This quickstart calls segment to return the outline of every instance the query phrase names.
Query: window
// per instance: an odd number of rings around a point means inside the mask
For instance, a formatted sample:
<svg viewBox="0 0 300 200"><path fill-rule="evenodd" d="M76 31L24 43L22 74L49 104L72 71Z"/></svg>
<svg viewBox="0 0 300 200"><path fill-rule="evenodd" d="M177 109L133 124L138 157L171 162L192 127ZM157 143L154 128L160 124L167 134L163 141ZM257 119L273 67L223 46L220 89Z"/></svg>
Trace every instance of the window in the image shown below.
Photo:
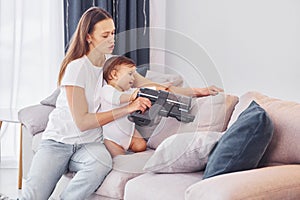
<svg viewBox="0 0 300 200"><path fill-rule="evenodd" d="M26 106L36 104L51 93L56 87L57 78L60 65L64 55L63 26L63 2L50 0L40 1L28 0L24 1L12 0L0 0L0 92L1 96L0 101L0 108L13 108L20 109ZM2 146L1 157L17 157L18 137L19 128L12 124L3 124L2 127L1 140ZM18 132L15 134L11 133Z"/></svg>

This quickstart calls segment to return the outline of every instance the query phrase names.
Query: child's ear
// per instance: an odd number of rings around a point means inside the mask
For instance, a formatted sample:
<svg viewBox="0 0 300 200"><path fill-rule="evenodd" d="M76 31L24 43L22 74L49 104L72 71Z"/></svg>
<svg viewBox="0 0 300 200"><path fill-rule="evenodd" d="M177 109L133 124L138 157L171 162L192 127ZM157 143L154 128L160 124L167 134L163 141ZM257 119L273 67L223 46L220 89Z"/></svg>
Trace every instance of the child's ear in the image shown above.
<svg viewBox="0 0 300 200"><path fill-rule="evenodd" d="M111 75L112 79L117 79L118 78L117 73L117 69L116 71L115 69L111 71Z"/></svg>

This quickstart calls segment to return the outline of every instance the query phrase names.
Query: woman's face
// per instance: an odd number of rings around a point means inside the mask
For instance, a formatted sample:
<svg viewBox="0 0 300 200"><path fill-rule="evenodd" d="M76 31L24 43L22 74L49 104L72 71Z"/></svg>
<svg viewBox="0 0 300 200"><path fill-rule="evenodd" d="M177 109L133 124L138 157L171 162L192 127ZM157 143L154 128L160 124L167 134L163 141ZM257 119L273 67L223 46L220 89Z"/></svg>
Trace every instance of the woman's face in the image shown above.
<svg viewBox="0 0 300 200"><path fill-rule="evenodd" d="M114 23L112 19L105 19L95 24L94 29L92 33L88 34L87 39L87 40L89 44L90 51L94 50L99 51L99 53L107 54L111 54L113 52L115 40L114 38L115 34L115 28Z"/></svg>

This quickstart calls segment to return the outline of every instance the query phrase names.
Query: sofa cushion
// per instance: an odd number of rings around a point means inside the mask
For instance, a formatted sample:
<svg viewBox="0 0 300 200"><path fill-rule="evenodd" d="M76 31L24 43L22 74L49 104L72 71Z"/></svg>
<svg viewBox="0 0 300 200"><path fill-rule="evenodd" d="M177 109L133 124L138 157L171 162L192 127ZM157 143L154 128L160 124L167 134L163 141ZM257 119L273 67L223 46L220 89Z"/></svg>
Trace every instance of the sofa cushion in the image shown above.
<svg viewBox="0 0 300 200"><path fill-rule="evenodd" d="M213 131L222 132L226 130L229 121L234 108L238 101L238 97L231 95L226 95L223 93L217 94L219 95L198 98L194 98L192 104L190 113L195 116L194 122L188 123L184 123L180 122L173 118L162 118L162 120L156 128L151 136L148 141L147 145L151 148L156 149L161 142L168 137L177 133L186 132L209 131Z"/></svg>
<svg viewBox="0 0 300 200"><path fill-rule="evenodd" d="M31 150L32 148L33 153L36 153L38 149L40 143L42 139L42 135L44 134L40 133L39 134L35 134L33 138L32 136L31 146Z"/></svg>
<svg viewBox="0 0 300 200"><path fill-rule="evenodd" d="M51 95L41 101L40 104L45 105L56 107L56 101L60 93L60 87L58 87Z"/></svg>
<svg viewBox="0 0 300 200"><path fill-rule="evenodd" d="M193 172L203 170L207 162L208 156L211 150L221 136L221 132L197 132L195 133L191 132L189 133L176 134L168 138L161 143L150 158L145 165L144 170L149 172L164 173L170 173Z"/></svg>
<svg viewBox="0 0 300 200"><path fill-rule="evenodd" d="M264 153L268 145L272 138L273 130L273 125L265 110L260 107L257 103L253 101L247 109L240 114L238 118L228 129L221 138L212 153L209 157L207 165L204 172L203 179L222 174L238 171L246 170L256 168Z"/></svg>
<svg viewBox="0 0 300 200"><path fill-rule="evenodd" d="M295 200L300 198L300 165L286 165L282 166L269 167L221 175L203 180L190 186L186 191L184 199L189 200L202 199L206 200L215 199L228 200L257 199L288 200Z"/></svg>
<svg viewBox="0 0 300 200"><path fill-rule="evenodd" d="M300 138L300 104L295 102L287 101L266 96L258 92L251 91L253 92L248 92L240 97L240 102L238 103L230 121L229 124L233 124L239 114L249 105L252 100L255 100L261 107L265 109L272 121L274 125L274 131L273 138L260 164L260 165L264 166L268 165L289 164L300 164L300 144L299 146Z"/></svg>
<svg viewBox="0 0 300 200"><path fill-rule="evenodd" d="M53 106L39 105L41 104L37 105L31 106L21 109L18 113L18 116L19 120L29 131L32 135L34 135L43 131L44 131L47 125L48 121L48 117L54 108Z"/></svg>
<svg viewBox="0 0 300 200"><path fill-rule="evenodd" d="M149 68L149 66L138 66L136 69L137 72L141 75L145 77L147 72Z"/></svg>
<svg viewBox="0 0 300 200"><path fill-rule="evenodd" d="M159 174L147 173L128 181L125 187L124 199L129 200L183 200L184 198L185 190L190 186L201 180L201 173L189 173L167 174Z"/></svg>
<svg viewBox="0 0 300 200"><path fill-rule="evenodd" d="M148 150L144 152L143 152L126 155L122 155L116 156L113 160L113 168L112 170L107 176L101 185L95 193L99 195L117 199L123 199L124 193L124 189L127 182L127 181L144 173L143 168L145 164L150 157L153 153L153 150Z"/></svg>
<svg viewBox="0 0 300 200"><path fill-rule="evenodd" d="M176 74L166 74L158 72L148 70L145 77L150 80L154 82L163 84L164 85L182 86L183 84L183 79L180 75Z"/></svg>

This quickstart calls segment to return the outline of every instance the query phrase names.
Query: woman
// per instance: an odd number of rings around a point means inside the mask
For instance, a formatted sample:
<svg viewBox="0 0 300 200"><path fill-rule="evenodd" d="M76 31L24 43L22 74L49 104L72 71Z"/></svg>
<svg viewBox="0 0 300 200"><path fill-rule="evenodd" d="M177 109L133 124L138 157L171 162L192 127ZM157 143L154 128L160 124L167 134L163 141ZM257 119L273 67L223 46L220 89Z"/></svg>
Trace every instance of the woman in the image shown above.
<svg viewBox="0 0 300 200"><path fill-rule="evenodd" d="M129 114L137 110L143 111L151 106L151 102L145 98L138 98L126 106L105 112L97 113L100 105L100 96L99 89L103 86L102 66L114 49L114 41L115 28L114 23L110 14L101 8L94 7L89 9L82 15L67 53L62 63L59 75L58 82L61 88L60 94L57 100L56 107L49 116L49 121L38 150L34 156L30 170L22 192L22 199L32 200L33 199L44 200L48 199L61 176L68 171L77 172L61 195L61 199L67 200L84 199L93 193L99 186L112 168L112 158L102 142L102 126L114 120ZM217 93L220 90L216 87L189 89L171 87L162 89L167 89L187 95L204 96ZM135 78L134 87L139 87L147 85L155 85L158 87L162 87L150 81L135 73Z"/></svg>

